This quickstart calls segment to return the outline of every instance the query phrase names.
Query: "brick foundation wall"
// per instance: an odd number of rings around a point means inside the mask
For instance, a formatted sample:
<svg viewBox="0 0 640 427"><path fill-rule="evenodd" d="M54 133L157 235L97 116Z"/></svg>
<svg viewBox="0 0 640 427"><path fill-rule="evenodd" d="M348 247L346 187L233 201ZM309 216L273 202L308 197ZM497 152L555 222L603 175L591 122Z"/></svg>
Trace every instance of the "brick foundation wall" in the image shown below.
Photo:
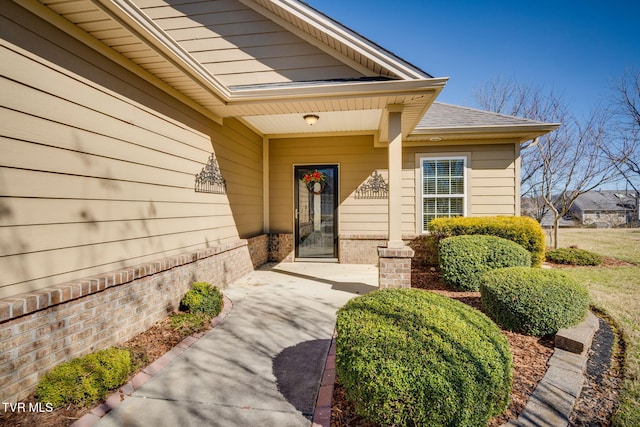
<svg viewBox="0 0 640 427"><path fill-rule="evenodd" d="M41 376L62 362L121 343L150 327L178 307L181 298L194 281L205 281L222 288L253 270L246 239L233 243L170 257L101 275L59 285L34 292L0 300L0 399L4 402L17 402L33 392Z"/></svg>
<svg viewBox="0 0 640 427"><path fill-rule="evenodd" d="M247 239L249 252L251 258L252 264L254 269L268 262L269 260L269 237L266 233L252 238Z"/></svg>
<svg viewBox="0 0 640 427"><path fill-rule="evenodd" d="M387 243L387 236L383 234L364 234L344 233L339 235L339 259L340 263L349 264L366 264L377 265L379 256L378 251L378 247L386 247ZM420 235L403 235L404 242L414 250L415 254L412 259L413 266L437 266L437 245L433 247L425 243L424 236Z"/></svg>
<svg viewBox="0 0 640 427"><path fill-rule="evenodd" d="M339 237L339 262L346 264L365 264L378 265L378 247L386 246L387 242L387 235L359 234L341 234Z"/></svg>
<svg viewBox="0 0 640 427"><path fill-rule="evenodd" d="M295 258L294 243L294 237L292 233L274 233L269 235L269 261L274 262L293 262Z"/></svg>

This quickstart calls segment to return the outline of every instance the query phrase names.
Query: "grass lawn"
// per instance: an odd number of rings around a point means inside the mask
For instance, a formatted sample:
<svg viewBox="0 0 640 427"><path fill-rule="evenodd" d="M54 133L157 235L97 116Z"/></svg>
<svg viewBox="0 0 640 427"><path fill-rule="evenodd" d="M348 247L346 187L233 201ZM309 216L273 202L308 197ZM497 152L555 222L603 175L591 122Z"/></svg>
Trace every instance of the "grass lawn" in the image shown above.
<svg viewBox="0 0 640 427"><path fill-rule="evenodd" d="M614 415L613 426L640 426L640 229L560 229L559 248L576 245L580 248L592 251L602 255L636 263L633 267L580 267L563 270L583 283L588 287L593 305L605 311L622 327L627 343L627 349L623 383L621 389L619 406Z"/></svg>

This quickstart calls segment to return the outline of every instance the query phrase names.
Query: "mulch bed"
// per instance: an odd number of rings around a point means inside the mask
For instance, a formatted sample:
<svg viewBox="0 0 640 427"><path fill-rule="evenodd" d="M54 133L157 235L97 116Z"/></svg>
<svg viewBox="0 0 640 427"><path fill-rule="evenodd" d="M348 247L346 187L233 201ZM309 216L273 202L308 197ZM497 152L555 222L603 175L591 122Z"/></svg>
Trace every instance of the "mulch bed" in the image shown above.
<svg viewBox="0 0 640 427"><path fill-rule="evenodd" d="M598 267L631 267L636 266L636 264L629 262L613 258L607 257L603 257L603 263ZM552 262L545 262L553 268L577 268L573 265L550 263Z"/></svg>
<svg viewBox="0 0 640 427"><path fill-rule="evenodd" d="M165 318L146 331L126 342L121 346L132 350L133 362L137 369L130 375L129 380L147 366L169 351L184 339L186 335L176 331L171 327L169 318ZM25 427L64 427L69 426L89 411L100 402L96 402L87 408L74 405L69 405L50 412L8 412L0 411L0 426ZM30 403L36 403L35 395L32 395L22 401L28 407Z"/></svg>
<svg viewBox="0 0 640 427"><path fill-rule="evenodd" d="M576 405L570 426L608 426L617 398L617 392L620 380L614 373L620 370L610 368L614 335L607 323L601 319L601 329L595 338L590 355L586 384ZM539 338L527 336L507 331L502 331L509 342L513 357L514 370L511 402L506 412L490 421L489 426L496 427L516 418L524 408L531 394L546 372L548 360L554 352L553 336ZM460 292L452 291L443 284L438 270L433 267L412 271L412 287L435 292L456 299L481 311L480 292ZM366 421L356 413L354 404L346 398L344 387L337 380L334 388L331 427L379 427Z"/></svg>

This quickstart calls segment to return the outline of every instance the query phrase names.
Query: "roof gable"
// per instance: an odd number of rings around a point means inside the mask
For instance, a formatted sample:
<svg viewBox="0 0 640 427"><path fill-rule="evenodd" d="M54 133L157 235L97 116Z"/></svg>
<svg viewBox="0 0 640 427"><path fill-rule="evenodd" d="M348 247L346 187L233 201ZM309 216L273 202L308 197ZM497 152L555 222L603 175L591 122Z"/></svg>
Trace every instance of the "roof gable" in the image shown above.
<svg viewBox="0 0 640 427"><path fill-rule="evenodd" d="M378 75L401 79L417 79L432 78L432 76L333 19L299 0L239 0L247 4L259 5L267 16L276 17L309 35L314 39L319 41L335 52L339 52L343 58L354 62Z"/></svg>
<svg viewBox="0 0 640 427"><path fill-rule="evenodd" d="M186 3L173 0L141 0L136 2L142 11L158 26L226 87L244 85L358 78L365 76L363 70L358 70L297 35L292 29L288 29L238 0L199 1Z"/></svg>

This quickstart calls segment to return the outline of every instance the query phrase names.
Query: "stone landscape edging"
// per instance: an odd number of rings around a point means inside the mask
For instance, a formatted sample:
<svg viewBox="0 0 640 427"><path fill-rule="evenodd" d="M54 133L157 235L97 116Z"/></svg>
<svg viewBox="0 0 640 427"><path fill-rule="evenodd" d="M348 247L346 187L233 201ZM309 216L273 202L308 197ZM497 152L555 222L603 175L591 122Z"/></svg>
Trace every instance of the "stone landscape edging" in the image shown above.
<svg viewBox="0 0 640 427"><path fill-rule="evenodd" d="M599 328L599 320L590 310L586 319L577 326L559 330L556 335L554 352L548 363L548 369L543 378L538 384L518 418L510 421L500 427L566 427L569 423L569 418L586 380L585 374L588 358L587 354L591 346L595 334Z"/></svg>

